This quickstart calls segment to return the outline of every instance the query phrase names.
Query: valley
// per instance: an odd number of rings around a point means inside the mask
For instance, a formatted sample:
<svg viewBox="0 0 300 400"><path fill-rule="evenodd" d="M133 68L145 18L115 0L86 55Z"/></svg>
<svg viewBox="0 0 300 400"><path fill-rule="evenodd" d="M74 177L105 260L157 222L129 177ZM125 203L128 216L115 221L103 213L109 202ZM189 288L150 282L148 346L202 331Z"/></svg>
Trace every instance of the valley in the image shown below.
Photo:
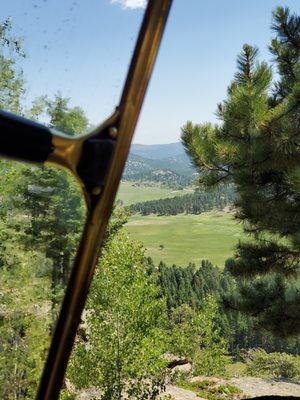
<svg viewBox="0 0 300 400"><path fill-rule="evenodd" d="M222 206L218 209L208 206L209 211L193 213L176 213L176 215L159 215L155 214L143 215L133 212L125 228L132 238L142 243L146 249L146 256L151 257L156 264L162 261L169 265L175 264L185 268L190 262L200 266L201 260L207 259L222 269L226 260L234 255L234 248L238 241L243 236L242 227L235 222L232 214L229 210L228 197L226 197ZM181 143L174 143L167 145L133 145L130 157L123 175L124 177L120 186L117 198L118 203L132 208L133 204L149 202L155 200L172 199L177 196L192 195L196 188L193 184L197 176L192 168ZM132 160L140 160L134 166Z"/></svg>
<svg viewBox="0 0 300 400"><path fill-rule="evenodd" d="M146 247L146 255L151 257L156 264L160 261L162 261L169 265L175 264L184 267L191 262L199 265L202 259L207 259L222 269L226 260L234 255L234 248L238 241L243 235L241 226L237 225L231 214L224 212L216 211L212 211L198 215L154 216L156 215L147 216L135 215L131 216L125 228L133 238L141 242Z"/></svg>
<svg viewBox="0 0 300 400"><path fill-rule="evenodd" d="M148 182L142 182L122 181L118 193L117 200L120 201L122 205L127 206L137 203L142 202L161 199L170 198L176 196L180 196L186 194L193 193L194 189L193 187L186 187L182 189L174 189L166 187L161 187L158 183Z"/></svg>

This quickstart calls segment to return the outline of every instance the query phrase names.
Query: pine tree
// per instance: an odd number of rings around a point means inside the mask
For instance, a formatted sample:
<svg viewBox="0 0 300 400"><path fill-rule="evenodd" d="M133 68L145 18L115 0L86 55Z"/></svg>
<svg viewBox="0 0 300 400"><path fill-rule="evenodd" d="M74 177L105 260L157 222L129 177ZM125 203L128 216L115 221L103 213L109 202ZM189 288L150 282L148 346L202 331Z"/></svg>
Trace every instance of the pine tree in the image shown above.
<svg viewBox="0 0 300 400"><path fill-rule="evenodd" d="M237 244L235 261L231 264L230 270L239 280L239 295L235 302L235 307L257 316L261 325L281 335L292 335L300 332L300 295L299 290L300 238L300 162L299 154L300 134L300 18L296 15L292 15L287 8L278 7L273 14L272 28L276 35L270 46L279 75L279 80L273 84L271 68L265 62L258 62L258 49L246 44L237 61L238 70L228 89L227 99L218 105L217 115L223 123L215 126L211 124L194 125L189 121L182 129L182 139L189 155L200 172L199 184L206 187L233 182L236 188L238 198L236 202L236 218L243 223L244 230L249 234L251 240Z"/></svg>

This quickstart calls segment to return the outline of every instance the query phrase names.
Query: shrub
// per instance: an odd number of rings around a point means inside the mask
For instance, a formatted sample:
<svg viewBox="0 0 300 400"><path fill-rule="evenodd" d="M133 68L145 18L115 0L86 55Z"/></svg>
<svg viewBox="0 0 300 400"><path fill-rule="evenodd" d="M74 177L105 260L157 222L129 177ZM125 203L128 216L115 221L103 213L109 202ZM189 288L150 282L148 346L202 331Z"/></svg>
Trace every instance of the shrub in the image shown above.
<svg viewBox="0 0 300 400"><path fill-rule="evenodd" d="M300 357L292 355L285 353L273 352L275 353L268 353L262 349L253 349L250 353L250 357L246 360L247 364L246 372L251 375L256 376L263 376L277 378L295 378L300 376Z"/></svg>
<svg viewBox="0 0 300 400"><path fill-rule="evenodd" d="M60 400L75 400L76 395L72 393L68 390L67 389L63 389L60 394Z"/></svg>
<svg viewBox="0 0 300 400"><path fill-rule="evenodd" d="M203 381L191 382L180 382L180 386L186 389L191 390L196 392L199 397L210 400L235 400L240 399L242 395L242 391L236 387L229 384L218 384L218 382L214 380L201 380Z"/></svg>

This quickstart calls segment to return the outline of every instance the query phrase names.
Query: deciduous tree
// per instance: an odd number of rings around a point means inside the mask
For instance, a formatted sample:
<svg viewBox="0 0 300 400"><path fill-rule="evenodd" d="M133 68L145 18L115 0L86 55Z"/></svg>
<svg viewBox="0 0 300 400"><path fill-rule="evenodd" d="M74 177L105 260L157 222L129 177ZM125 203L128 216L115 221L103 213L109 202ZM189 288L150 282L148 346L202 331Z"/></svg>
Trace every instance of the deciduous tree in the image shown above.
<svg viewBox="0 0 300 400"><path fill-rule="evenodd" d="M78 388L94 386L100 388L102 392L101 399L123 399L126 393L130 399L153 399L159 392L163 383L162 376L166 362L162 356L165 349L163 340L164 302L157 297L159 293L154 276L149 276L143 263L143 250L141 246L131 241L123 232L119 232L106 246L94 278L85 315L84 328L84 341L80 335L71 363L68 375Z"/></svg>
<svg viewBox="0 0 300 400"><path fill-rule="evenodd" d="M25 55L22 49L22 39L15 37L12 33L12 21L10 18L6 18L0 25L0 109L5 109L12 112L21 113L21 98L24 92L24 82L22 70L18 65L18 59L25 57Z"/></svg>

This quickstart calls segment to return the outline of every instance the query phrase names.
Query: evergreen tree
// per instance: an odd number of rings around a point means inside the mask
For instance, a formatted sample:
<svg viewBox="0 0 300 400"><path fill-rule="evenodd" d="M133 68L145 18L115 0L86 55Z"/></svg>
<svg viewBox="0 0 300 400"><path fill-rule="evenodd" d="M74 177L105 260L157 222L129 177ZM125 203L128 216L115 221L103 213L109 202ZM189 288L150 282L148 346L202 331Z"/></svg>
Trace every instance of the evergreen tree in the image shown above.
<svg viewBox="0 0 300 400"><path fill-rule="evenodd" d="M299 121L300 101L300 19L297 15L292 15L288 9L279 7L273 14L273 23L272 28L276 35L270 46L279 74L279 80L272 85L271 68L264 62L258 63L258 49L246 44L237 61L238 70L228 90L227 99L219 104L217 113L223 124L214 126L210 124L194 125L189 121L182 129L182 140L200 174L199 182L202 186L209 187L226 182L234 183L238 198L236 202L236 218L243 223L244 229L250 236L250 241L238 243L235 260L231 264L230 271L239 278L240 296L236 299L235 306L258 317L261 325L281 335L291 335L300 333L300 308L299 279L300 247L300 169L299 147L300 139Z"/></svg>

